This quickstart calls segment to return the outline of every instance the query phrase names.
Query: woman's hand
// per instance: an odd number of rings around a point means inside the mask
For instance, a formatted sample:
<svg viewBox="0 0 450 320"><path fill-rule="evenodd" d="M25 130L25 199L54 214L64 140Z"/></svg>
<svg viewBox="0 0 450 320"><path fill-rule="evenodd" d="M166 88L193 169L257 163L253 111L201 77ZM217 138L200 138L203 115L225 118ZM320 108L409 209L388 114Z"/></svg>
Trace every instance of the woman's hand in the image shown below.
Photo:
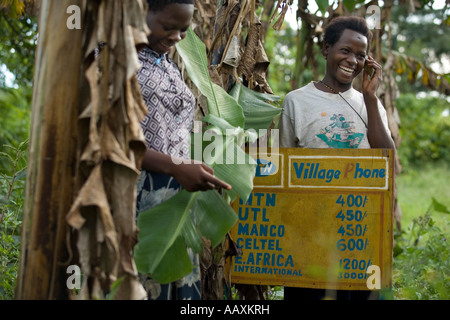
<svg viewBox="0 0 450 320"><path fill-rule="evenodd" d="M231 190L231 186L214 176L214 172L213 169L204 163L199 163L193 161L190 163L173 164L172 171L172 175L186 190L191 192L198 191L207 191L207 190L223 188L227 190Z"/></svg>
<svg viewBox="0 0 450 320"><path fill-rule="evenodd" d="M197 161L174 158L168 155L151 149L147 149L141 164L141 168L145 170L166 174L175 178L186 190L191 192L198 191L203 191L222 188L227 190L231 190L231 186L223 181L214 176L214 172L212 168L205 164Z"/></svg>

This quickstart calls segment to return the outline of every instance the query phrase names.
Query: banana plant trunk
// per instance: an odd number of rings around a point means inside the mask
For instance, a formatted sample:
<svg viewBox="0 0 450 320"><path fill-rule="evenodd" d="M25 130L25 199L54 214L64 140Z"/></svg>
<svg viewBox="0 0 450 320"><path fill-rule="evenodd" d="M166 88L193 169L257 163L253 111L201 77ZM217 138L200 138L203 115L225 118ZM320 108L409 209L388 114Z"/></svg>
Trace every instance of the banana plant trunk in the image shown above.
<svg viewBox="0 0 450 320"><path fill-rule="evenodd" d="M145 299L145 291L139 282L132 251L138 234L135 219L136 183L145 146L144 137L139 124L146 111L135 74L139 67L136 47L147 42L148 29L145 20L145 0L121 1L97 0L43 0L40 8L39 41L36 55L29 156L23 225L21 258L16 293L17 299ZM79 19L74 28L71 19Z"/></svg>
<svg viewBox="0 0 450 320"><path fill-rule="evenodd" d="M54 1L46 0L41 3L39 30L40 37L36 53L34 85L28 168L25 196L25 204L23 220L21 258L16 289L16 299L68 299L66 287L66 272L64 263L68 258L65 239L66 229L65 216L71 207L73 190L73 170L75 162L76 127L80 77L82 30L66 28L67 8L71 5L82 6L82 0L70 0Z"/></svg>

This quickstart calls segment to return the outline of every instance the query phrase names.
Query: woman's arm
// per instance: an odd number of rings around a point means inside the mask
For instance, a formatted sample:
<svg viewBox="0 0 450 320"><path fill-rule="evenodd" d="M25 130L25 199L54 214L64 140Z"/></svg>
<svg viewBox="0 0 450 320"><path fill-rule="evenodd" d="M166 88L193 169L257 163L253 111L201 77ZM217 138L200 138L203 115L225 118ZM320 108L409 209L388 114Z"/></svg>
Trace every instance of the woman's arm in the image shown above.
<svg viewBox="0 0 450 320"><path fill-rule="evenodd" d="M198 191L203 191L220 188L230 190L231 186L214 176L213 169L208 166L204 163L199 163L192 160L187 163L186 160L174 162L170 155L164 154L155 150L147 149L140 167L145 170L169 175L175 178L186 190L191 192Z"/></svg>

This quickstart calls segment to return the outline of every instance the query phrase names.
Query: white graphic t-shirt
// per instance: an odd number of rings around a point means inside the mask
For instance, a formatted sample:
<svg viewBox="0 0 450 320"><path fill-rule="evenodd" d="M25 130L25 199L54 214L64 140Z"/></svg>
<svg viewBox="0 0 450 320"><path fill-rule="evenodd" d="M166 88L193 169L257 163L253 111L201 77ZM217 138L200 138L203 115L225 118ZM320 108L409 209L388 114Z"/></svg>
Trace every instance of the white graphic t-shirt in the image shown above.
<svg viewBox="0 0 450 320"><path fill-rule="evenodd" d="M362 93L352 88L340 94L327 93L317 89L312 81L305 86L287 94L283 103L283 111L280 121L280 147L323 148L370 148L367 136L367 113ZM388 126L386 112L380 101L378 101L378 109L386 130L390 136Z"/></svg>

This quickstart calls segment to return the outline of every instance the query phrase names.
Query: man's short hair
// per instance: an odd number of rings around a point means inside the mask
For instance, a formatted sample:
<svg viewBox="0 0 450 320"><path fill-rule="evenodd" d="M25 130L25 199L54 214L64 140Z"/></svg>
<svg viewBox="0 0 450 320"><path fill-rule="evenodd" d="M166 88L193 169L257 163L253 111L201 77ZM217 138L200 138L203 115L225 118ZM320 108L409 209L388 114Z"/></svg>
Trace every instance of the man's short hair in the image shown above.
<svg viewBox="0 0 450 320"><path fill-rule="evenodd" d="M365 19L360 17L354 16L339 16L339 17L332 19L325 28L324 33L324 42L330 45L334 45L340 38L345 29L349 29L359 33L366 37L368 40L368 45L370 48L370 43L372 39L372 33L369 28Z"/></svg>

